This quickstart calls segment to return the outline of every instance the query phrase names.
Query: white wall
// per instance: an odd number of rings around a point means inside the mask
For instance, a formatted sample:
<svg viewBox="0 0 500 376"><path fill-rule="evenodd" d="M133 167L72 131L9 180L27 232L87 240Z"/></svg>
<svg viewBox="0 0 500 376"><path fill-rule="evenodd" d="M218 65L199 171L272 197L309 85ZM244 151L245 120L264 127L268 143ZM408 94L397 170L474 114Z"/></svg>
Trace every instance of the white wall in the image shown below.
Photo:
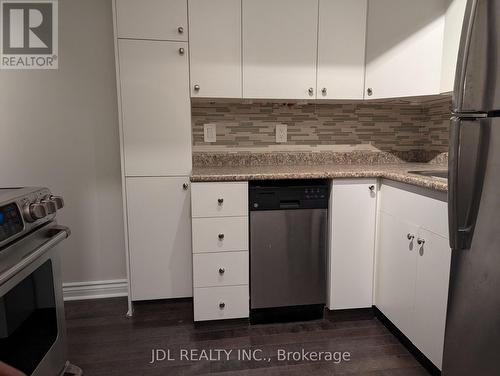
<svg viewBox="0 0 500 376"><path fill-rule="evenodd" d="M63 244L63 278L65 282L95 281L126 278L122 210L118 124L113 42L111 0L60 0L59 5L59 70L13 71L0 70L0 186L29 185L49 186L55 193L64 195L67 207L60 212L59 222L71 226L72 236Z"/></svg>
<svg viewBox="0 0 500 376"><path fill-rule="evenodd" d="M445 17L445 29L443 45L443 57L441 81L441 92L448 92L453 90L458 53L464 16L467 0L447 0L446 6L447 5Z"/></svg>

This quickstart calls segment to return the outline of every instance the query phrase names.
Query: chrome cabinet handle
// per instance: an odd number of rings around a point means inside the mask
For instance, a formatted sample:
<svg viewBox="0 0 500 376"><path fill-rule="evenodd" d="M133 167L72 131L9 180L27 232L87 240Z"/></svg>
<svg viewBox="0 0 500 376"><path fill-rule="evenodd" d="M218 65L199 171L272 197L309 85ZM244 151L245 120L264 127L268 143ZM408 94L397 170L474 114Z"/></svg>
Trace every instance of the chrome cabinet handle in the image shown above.
<svg viewBox="0 0 500 376"><path fill-rule="evenodd" d="M223 206L222 205L224 201L224 199L223 198L219 198L218 201L219 206Z"/></svg>
<svg viewBox="0 0 500 376"><path fill-rule="evenodd" d="M411 241L416 237L412 234L410 233L409 233L407 235L407 239Z"/></svg>
<svg viewBox="0 0 500 376"><path fill-rule="evenodd" d="M375 185L371 185L368 187L371 192L373 192L375 189Z"/></svg>
<svg viewBox="0 0 500 376"><path fill-rule="evenodd" d="M195 91L199 91L200 89L200 85L196 84L195 86L194 84L194 89Z"/></svg>
<svg viewBox="0 0 500 376"><path fill-rule="evenodd" d="M222 275L225 273L225 268L219 268L219 274Z"/></svg>
<svg viewBox="0 0 500 376"><path fill-rule="evenodd" d="M368 88L367 90L367 94L368 96L372 96L373 94L373 89L372 88Z"/></svg>
<svg viewBox="0 0 500 376"><path fill-rule="evenodd" d="M220 302L219 305L219 307L221 310L225 308L225 303L224 302Z"/></svg>
<svg viewBox="0 0 500 376"><path fill-rule="evenodd" d="M322 88L321 92L322 92L323 95L326 95L327 93L327 88Z"/></svg>
<svg viewBox="0 0 500 376"><path fill-rule="evenodd" d="M223 233L222 233L218 234L219 241L220 239L222 241L224 238L225 237Z"/></svg>
<svg viewBox="0 0 500 376"><path fill-rule="evenodd" d="M309 95L312 96L314 93L314 88L310 87L308 90Z"/></svg>
<svg viewBox="0 0 500 376"><path fill-rule="evenodd" d="M179 48L179 53L180 55L184 55L185 51L184 48Z"/></svg>
<svg viewBox="0 0 500 376"><path fill-rule="evenodd" d="M188 183L183 183L183 185L182 186L184 190L187 190L189 186Z"/></svg>
<svg viewBox="0 0 500 376"><path fill-rule="evenodd" d="M184 30L185 29L181 26L179 26L178 29L177 28L179 34L183 34Z"/></svg>
<svg viewBox="0 0 500 376"><path fill-rule="evenodd" d="M425 244L425 239L419 238L417 238L417 244L421 245Z"/></svg>

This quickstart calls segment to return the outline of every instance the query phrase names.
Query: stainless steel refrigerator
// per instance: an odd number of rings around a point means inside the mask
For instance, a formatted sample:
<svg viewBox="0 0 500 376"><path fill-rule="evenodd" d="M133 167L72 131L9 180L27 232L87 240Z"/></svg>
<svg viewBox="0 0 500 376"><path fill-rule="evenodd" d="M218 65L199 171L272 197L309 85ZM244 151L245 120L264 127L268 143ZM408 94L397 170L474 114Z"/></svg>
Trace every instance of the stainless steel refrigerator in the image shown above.
<svg viewBox="0 0 500 376"><path fill-rule="evenodd" d="M468 0L459 51L453 101L450 134L449 177L449 210L450 244L453 248L443 365L443 376L477 375L486 376L500 375L500 0Z"/></svg>

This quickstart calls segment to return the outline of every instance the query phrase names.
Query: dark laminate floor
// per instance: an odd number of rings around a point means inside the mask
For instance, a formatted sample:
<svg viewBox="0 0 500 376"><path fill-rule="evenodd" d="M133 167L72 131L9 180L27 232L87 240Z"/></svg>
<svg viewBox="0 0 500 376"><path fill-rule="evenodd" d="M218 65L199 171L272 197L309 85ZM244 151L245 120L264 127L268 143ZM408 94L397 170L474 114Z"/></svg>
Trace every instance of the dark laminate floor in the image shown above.
<svg viewBox="0 0 500 376"><path fill-rule="evenodd" d="M153 302L137 304L134 318L125 318L126 300L121 298L103 300L67 302L66 306L70 361L80 366L88 376L159 375L317 375L422 376L428 374L413 357L383 325L370 314L329 315L325 320L284 324L250 325L241 320L228 322L204 323L194 326L192 319L192 305L191 301ZM264 357L270 357L270 361L240 361L236 359L225 361L166 361L150 365L152 348L170 349L174 357L178 358L180 349L233 349L233 355L239 349L261 349ZM289 351L335 351L351 353L351 361L338 364L331 362L277 361L277 352L280 348Z"/></svg>

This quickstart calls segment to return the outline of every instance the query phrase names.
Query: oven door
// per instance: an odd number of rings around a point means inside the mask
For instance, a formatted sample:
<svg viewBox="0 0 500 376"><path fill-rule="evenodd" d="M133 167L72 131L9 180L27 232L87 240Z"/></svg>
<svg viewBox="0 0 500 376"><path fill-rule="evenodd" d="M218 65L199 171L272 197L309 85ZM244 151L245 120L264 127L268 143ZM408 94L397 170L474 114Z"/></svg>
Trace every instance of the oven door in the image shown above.
<svg viewBox="0 0 500 376"><path fill-rule="evenodd" d="M0 271L0 360L22 371L27 375L59 375L64 368L66 361L66 337L60 266L60 258L57 245L70 234L68 229L54 225L49 225L37 231L3 251L0 256L0 267L11 264L10 268ZM13 264L13 257L22 258Z"/></svg>

